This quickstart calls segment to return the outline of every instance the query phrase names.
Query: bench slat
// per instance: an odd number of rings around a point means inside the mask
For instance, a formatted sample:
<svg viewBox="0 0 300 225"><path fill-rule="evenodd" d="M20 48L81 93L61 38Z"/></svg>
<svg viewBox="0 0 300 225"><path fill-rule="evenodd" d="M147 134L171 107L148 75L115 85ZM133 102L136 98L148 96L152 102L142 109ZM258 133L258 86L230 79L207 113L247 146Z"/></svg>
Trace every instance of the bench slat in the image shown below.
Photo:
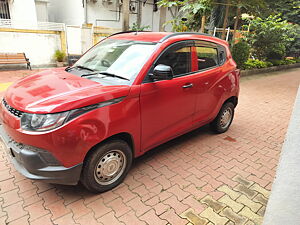
<svg viewBox="0 0 300 225"><path fill-rule="evenodd" d="M27 64L27 68L31 69L30 62L26 60L26 57L24 53L0 53L0 64Z"/></svg>

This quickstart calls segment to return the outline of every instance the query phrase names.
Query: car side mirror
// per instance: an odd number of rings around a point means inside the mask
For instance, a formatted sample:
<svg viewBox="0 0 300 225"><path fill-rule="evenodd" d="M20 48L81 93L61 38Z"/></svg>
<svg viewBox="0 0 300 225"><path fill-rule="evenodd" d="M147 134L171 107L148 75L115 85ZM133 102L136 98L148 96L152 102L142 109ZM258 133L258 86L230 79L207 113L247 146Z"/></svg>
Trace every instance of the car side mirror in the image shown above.
<svg viewBox="0 0 300 225"><path fill-rule="evenodd" d="M167 65L160 64L156 66L153 71L153 74L150 75L150 78L153 80L169 80L173 79L173 71L171 67Z"/></svg>

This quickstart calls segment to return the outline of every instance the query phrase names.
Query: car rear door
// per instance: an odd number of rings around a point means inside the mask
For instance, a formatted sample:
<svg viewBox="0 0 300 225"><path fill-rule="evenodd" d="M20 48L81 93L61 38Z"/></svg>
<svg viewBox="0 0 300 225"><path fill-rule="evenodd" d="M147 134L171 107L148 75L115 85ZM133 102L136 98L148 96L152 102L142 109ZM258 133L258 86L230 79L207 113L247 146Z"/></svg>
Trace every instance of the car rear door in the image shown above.
<svg viewBox="0 0 300 225"><path fill-rule="evenodd" d="M222 76L220 66L221 63L219 59L219 55L220 51L218 45L214 43L205 41L195 41L195 47L193 47L193 52L195 52L196 68L195 74L197 74L197 94L195 108L194 122L196 126L205 124L214 117L213 113L216 107L220 100L220 97L224 91L224 87L218 82L222 79Z"/></svg>
<svg viewBox="0 0 300 225"><path fill-rule="evenodd" d="M176 43L164 50L164 51L158 58L148 73L151 73L156 65L162 64L170 66L173 69L174 75L173 79L167 80L153 81L146 77L141 87L140 103L141 107L141 131L142 149L147 150L178 135L191 128L193 123L193 117L195 109L196 94L195 78L196 78L195 74L192 74L191 49L193 45L193 41L186 41L184 42Z"/></svg>

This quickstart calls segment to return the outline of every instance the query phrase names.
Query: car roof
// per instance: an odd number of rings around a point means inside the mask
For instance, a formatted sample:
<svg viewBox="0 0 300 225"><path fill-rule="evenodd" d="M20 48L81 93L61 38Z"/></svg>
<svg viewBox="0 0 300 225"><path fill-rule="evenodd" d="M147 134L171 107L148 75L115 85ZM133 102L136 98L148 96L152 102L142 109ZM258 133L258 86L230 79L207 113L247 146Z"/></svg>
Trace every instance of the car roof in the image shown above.
<svg viewBox="0 0 300 225"><path fill-rule="evenodd" d="M173 33L170 32L122 32L114 34L108 38L115 39L121 39L138 41L153 42L158 42L163 38Z"/></svg>
<svg viewBox="0 0 300 225"><path fill-rule="evenodd" d="M135 41L153 42L156 43L163 42L169 39L172 39L177 38L180 40L186 39L189 40L195 39L196 40L209 40L219 44L228 45L227 41L212 36L204 33L188 32L179 32L175 33L171 32L141 32L129 31L127 32L122 32L114 34L108 37L110 39L132 40Z"/></svg>

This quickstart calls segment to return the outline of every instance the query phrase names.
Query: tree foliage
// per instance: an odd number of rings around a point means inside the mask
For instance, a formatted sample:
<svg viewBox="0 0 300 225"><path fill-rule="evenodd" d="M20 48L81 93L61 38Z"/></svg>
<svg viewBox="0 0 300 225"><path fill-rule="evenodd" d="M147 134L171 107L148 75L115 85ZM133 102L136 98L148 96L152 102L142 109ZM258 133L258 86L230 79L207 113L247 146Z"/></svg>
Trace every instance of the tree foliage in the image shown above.
<svg viewBox="0 0 300 225"><path fill-rule="evenodd" d="M173 31L183 31L187 30L192 31L192 30L197 31L200 29L201 23L201 17L203 16L207 16L210 14L213 7L212 4L212 0L175 0L171 1L167 0L162 0L158 2L158 5L162 7L177 7L178 9L178 13L176 16L173 12L173 20L166 22L172 24L172 27Z"/></svg>
<svg viewBox="0 0 300 225"><path fill-rule="evenodd" d="M267 6L265 11L265 15L269 15L271 14L275 15L277 14L281 14L282 18L288 21L289 22L300 25L300 1L298 0L275 0L277 1L271 0L266 0Z"/></svg>
<svg viewBox="0 0 300 225"><path fill-rule="evenodd" d="M234 59L238 66L238 68L243 68L245 63L248 59L250 54L250 46L244 41L240 41L232 47L231 51L233 59Z"/></svg>
<svg viewBox="0 0 300 225"><path fill-rule="evenodd" d="M252 20L248 26L250 26L250 31L245 38L246 40L252 48L253 52L252 52L254 56L261 60L282 59L286 54L287 50L295 39L296 35L295 26L282 19L278 16L272 16L272 15L264 19L258 17Z"/></svg>

